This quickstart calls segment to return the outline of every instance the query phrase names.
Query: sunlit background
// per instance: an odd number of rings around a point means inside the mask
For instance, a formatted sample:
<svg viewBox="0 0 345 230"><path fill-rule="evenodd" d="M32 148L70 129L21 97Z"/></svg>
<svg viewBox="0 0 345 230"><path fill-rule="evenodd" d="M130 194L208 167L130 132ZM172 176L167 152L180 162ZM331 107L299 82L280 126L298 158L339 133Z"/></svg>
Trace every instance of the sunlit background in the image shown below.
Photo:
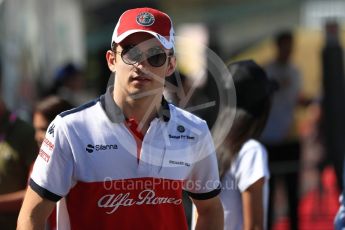
<svg viewBox="0 0 345 230"><path fill-rule="evenodd" d="M104 92L110 73L105 62L105 51L110 48L111 35L118 18L123 11L129 8L147 6L161 9L170 15L175 25L176 35L190 38L203 43L217 54L225 63L245 58L251 58L263 65L274 56L272 36L282 29L292 29L296 36L293 60L302 72L303 93L306 98L316 100L322 96L321 75L321 51L325 41L324 26L327 20L332 19L339 23L341 30L341 43L345 42L344 34L342 29L345 24L345 1L261 0L176 0L172 1L88 0L0 0L0 76L2 95L8 107L15 111L23 118L30 121L33 106L43 91L51 86L54 77L61 66L69 62L73 63L83 70L86 85L85 100L91 98ZM203 48L193 44L188 44L177 41L177 49L187 50L190 54L179 59L179 72L192 77L201 77L206 72L197 70L205 67L199 63L205 63L197 50ZM306 186L301 189L302 194L307 193L313 184L310 180L320 180L310 176L313 172L306 171L302 176ZM326 218L331 228L331 218L327 210L321 214L315 211L316 219ZM308 123L309 111L303 110L298 113L300 120ZM302 122L297 131L303 134L309 128ZM279 214L284 215L284 204ZM280 229L286 229L284 223ZM336 202L333 198L330 202ZM333 208L330 212L334 214Z"/></svg>
<svg viewBox="0 0 345 230"><path fill-rule="evenodd" d="M97 92L101 92L109 74L105 64L104 51L109 48L111 35L118 17L125 9L134 7L149 6L159 8L171 15L178 35L180 30L187 31L188 25L192 28L202 27L206 36L205 43L225 61L231 60L235 56L251 55L261 63L265 62L273 52L270 46L270 37L279 30L285 28L290 28L298 32L297 46L295 56L296 64L301 66L305 77L305 89L308 95L313 96L319 94L319 52L323 42L322 30L326 20L334 16L341 24L345 19L345 1L262 0L224 0L212 1L200 0L184 1L180 0L172 1L154 1L68 0L0 0L0 12L1 76L3 95L9 107L13 108L19 111L29 111L37 96L36 91L49 86L56 70L66 62L73 62L86 70L87 85ZM187 63L193 65L193 58ZM189 36L185 31L182 36Z"/></svg>

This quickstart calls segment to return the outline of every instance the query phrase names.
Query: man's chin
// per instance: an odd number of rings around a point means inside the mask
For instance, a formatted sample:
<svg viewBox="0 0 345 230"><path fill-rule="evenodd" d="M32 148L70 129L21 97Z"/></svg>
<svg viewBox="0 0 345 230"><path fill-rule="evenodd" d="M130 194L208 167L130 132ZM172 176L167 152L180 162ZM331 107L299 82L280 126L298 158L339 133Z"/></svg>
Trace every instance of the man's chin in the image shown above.
<svg viewBox="0 0 345 230"><path fill-rule="evenodd" d="M157 96L161 97L163 90L159 88L153 89L146 89L145 87L141 87L139 88L135 88L131 90L130 91L128 95L130 97L133 99L144 99L144 98Z"/></svg>

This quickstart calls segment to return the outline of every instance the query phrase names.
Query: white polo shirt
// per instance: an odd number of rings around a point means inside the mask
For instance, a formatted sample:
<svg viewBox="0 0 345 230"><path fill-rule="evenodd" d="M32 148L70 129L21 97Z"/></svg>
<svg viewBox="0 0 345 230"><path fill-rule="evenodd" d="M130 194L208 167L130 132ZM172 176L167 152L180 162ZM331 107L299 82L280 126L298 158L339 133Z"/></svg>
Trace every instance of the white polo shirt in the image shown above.
<svg viewBox="0 0 345 230"><path fill-rule="evenodd" d="M55 118L48 128L46 135L33 169L30 182L31 188L44 198L54 201L58 201L64 197L57 205L57 229L187 229L182 200L182 190L186 190L193 199L209 199L219 194L220 188L218 169L213 142L206 122L195 116L166 102L163 97L162 105L157 117L153 119L148 130L143 139L141 148L138 148L135 139L130 130L126 127L124 114L114 102L109 89L105 95L94 101L72 110L64 112Z"/></svg>
<svg viewBox="0 0 345 230"><path fill-rule="evenodd" d="M238 154L231 164L231 166L222 179L222 190L220 197L224 210L224 230L239 230L243 229L243 214L242 193L261 178L264 178L263 192L262 196L263 204L262 203L265 229L266 229L266 223L268 206L269 184L269 179L270 175L268 165L267 152L264 146L253 138L244 143Z"/></svg>

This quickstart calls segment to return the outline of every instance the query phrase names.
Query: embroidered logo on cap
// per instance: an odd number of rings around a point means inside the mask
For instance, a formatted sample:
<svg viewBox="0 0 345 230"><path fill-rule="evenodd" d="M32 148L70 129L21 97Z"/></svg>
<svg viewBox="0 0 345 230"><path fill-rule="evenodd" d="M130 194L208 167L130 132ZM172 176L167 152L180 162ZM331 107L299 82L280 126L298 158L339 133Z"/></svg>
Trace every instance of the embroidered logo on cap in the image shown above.
<svg viewBox="0 0 345 230"><path fill-rule="evenodd" d="M136 18L136 20L139 25L146 26L150 26L154 23L155 19L153 15L151 13L147 12L143 12L139 14Z"/></svg>

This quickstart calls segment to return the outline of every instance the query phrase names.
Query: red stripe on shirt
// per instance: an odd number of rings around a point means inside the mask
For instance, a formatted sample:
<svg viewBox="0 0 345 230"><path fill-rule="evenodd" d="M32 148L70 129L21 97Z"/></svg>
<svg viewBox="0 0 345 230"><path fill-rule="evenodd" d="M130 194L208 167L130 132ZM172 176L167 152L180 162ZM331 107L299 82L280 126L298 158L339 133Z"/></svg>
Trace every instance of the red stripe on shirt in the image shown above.
<svg viewBox="0 0 345 230"><path fill-rule="evenodd" d="M71 223L71 229L187 229L187 225L182 202L182 181L156 178L136 178L134 179L115 180L102 182L92 182L88 183L82 182L78 182L75 187L71 190L66 200Z"/></svg>
<svg viewBox="0 0 345 230"><path fill-rule="evenodd" d="M125 121L126 126L132 134L136 142L137 148L137 162L139 165L140 157L141 157L140 154L142 146L142 142L144 138L144 136L138 129L138 124L134 118L129 118L131 119L126 119L126 123Z"/></svg>

